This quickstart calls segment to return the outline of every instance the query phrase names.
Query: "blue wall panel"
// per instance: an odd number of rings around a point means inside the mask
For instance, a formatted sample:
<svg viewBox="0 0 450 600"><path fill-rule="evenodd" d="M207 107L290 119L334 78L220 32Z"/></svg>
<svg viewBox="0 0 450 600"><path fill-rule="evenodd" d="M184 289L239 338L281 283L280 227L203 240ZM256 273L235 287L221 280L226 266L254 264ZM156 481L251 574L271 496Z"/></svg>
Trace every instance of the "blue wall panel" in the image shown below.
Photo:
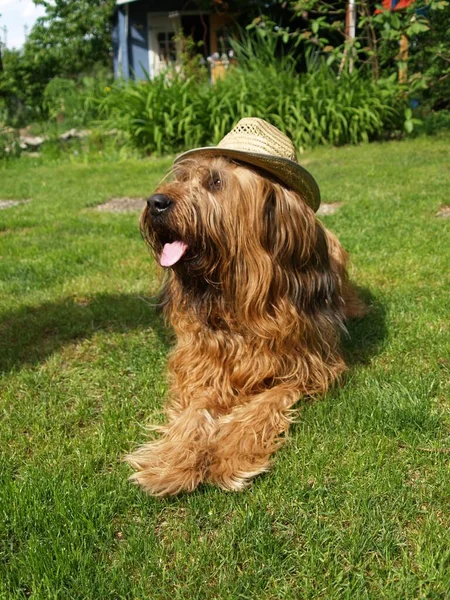
<svg viewBox="0 0 450 600"><path fill-rule="evenodd" d="M117 16L118 38L119 43L117 64L118 62L118 76L128 79L130 74L128 53L127 32L127 23L126 6L121 6L118 10Z"/></svg>
<svg viewBox="0 0 450 600"><path fill-rule="evenodd" d="M114 77L119 77L119 32L118 13L116 12L113 17L112 30L112 37L113 59L113 63Z"/></svg>
<svg viewBox="0 0 450 600"><path fill-rule="evenodd" d="M138 0L117 6L113 24L112 41L114 56L114 71L115 77L145 79L149 70L148 43L148 25L147 16L149 12L157 12L168 13L172 11L179 11L186 5L186 0Z"/></svg>
<svg viewBox="0 0 450 600"><path fill-rule="evenodd" d="M148 47L148 38L147 15L149 8L149 3L144 1L133 2L129 6L129 59L132 76L137 79L145 79L149 70Z"/></svg>

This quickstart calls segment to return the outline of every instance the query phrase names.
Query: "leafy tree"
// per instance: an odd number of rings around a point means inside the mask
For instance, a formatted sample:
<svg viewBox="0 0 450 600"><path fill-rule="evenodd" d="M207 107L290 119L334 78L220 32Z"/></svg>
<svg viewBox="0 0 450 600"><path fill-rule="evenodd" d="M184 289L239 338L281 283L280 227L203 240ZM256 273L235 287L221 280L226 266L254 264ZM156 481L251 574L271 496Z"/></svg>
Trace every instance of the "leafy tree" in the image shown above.
<svg viewBox="0 0 450 600"><path fill-rule="evenodd" d="M450 2L446 0L417 0L404 11L381 11L376 14L361 20L361 25L372 28L378 49L377 56L380 70L385 74L395 69L403 73L404 82L412 93L418 95L432 109L450 108L450 31L448 25L450 21Z"/></svg>
<svg viewBox="0 0 450 600"><path fill-rule="evenodd" d="M345 37L345 27L346 1L308 0L278 0L270 3L264 14L254 19L249 28L257 28L260 34L276 36L286 45L297 48L299 55L323 55L329 64L335 62L341 72L349 62L350 57L360 66L369 65L375 79L400 72L409 92L416 93L432 108L450 108L450 30L448 26L450 19L450 2L446 0L416 0L406 10L398 11L382 10L381 1L369 0L360 0L356 3L357 9L356 38L350 42ZM276 6L282 10L277 19ZM401 47L409 49L401 51Z"/></svg>
<svg viewBox="0 0 450 600"><path fill-rule="evenodd" d="M98 70L98 65L111 65L111 19L115 0L33 0L36 5L45 6L45 15L39 18L30 33L22 49L18 50L3 49L3 71L0 71L0 95L7 110L7 119L17 125L23 124L27 119L39 117L43 110L43 94L47 85L53 77L76 78L82 74Z"/></svg>
<svg viewBox="0 0 450 600"><path fill-rule="evenodd" d="M46 64L48 69L55 76L74 76L89 69L95 63L107 64L110 60L111 50L111 18L115 2L113 0L33 0L35 4L44 6L46 11L45 15L39 18L31 31L26 44L26 50L33 53L37 64Z"/></svg>
<svg viewBox="0 0 450 600"><path fill-rule="evenodd" d="M23 57L23 51L3 48L3 69L0 73L0 105L2 118L14 125L22 125L26 119L30 107L32 103L34 83L32 80L34 74L31 69L27 69Z"/></svg>

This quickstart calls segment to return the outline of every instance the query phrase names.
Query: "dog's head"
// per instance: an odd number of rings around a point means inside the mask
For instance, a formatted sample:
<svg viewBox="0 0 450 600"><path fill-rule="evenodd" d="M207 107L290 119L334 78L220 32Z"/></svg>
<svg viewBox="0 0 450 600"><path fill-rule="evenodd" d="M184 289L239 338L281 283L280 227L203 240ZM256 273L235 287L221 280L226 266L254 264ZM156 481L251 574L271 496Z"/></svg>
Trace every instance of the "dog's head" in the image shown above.
<svg viewBox="0 0 450 600"><path fill-rule="evenodd" d="M149 199L140 221L142 234L153 249L157 259L162 266L170 269L186 289L214 289L241 308L266 313L277 297L288 296L297 306L329 302L334 292L334 282L330 272L330 262L325 233L312 210L298 194L288 189L272 177L254 168L221 157L185 159L174 167L171 181L163 183Z"/></svg>

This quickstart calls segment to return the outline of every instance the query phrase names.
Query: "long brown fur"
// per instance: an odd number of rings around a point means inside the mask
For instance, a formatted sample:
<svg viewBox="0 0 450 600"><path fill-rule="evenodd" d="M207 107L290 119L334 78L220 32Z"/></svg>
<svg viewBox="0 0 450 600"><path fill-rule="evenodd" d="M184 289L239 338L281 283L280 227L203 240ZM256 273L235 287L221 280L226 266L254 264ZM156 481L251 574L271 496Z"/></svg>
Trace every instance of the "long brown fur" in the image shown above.
<svg viewBox="0 0 450 600"><path fill-rule="evenodd" d="M162 293L165 316L175 331L177 343L169 359L170 393L167 409L168 424L159 429L161 436L127 457L128 462L137 470L131 478L152 495L165 495L194 490L201 482L211 482L226 490L241 490L255 475L268 470L272 455L280 445L293 417L293 407L300 397L324 393L345 369L339 341L345 319L362 315L365 309L348 279L346 269L347 255L336 237L325 229L299 195L264 173L220 157L184 160L175 168L173 181L161 185L157 192L168 197L174 204L160 216L153 218L148 208L143 211L140 224L143 236L159 258L165 241L182 240L188 244L187 254L170 269Z"/></svg>

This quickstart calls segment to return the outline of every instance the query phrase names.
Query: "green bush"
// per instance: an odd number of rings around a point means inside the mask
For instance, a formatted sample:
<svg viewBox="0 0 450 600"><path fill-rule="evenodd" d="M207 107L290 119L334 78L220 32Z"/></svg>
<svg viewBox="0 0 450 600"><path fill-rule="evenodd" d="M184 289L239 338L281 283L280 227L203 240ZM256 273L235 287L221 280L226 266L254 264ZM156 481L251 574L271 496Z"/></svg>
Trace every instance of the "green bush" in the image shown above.
<svg viewBox="0 0 450 600"><path fill-rule="evenodd" d="M236 68L231 68L226 78L212 85L208 82L199 82L175 73L162 74L152 81L118 82L111 86L111 91L98 103L103 128L117 131L117 137L126 144L147 153L175 153L187 148L217 143L241 117L256 116L268 120L290 136L298 148L308 148L321 144L354 144L380 138L402 130L407 102L395 80L391 78L376 82L363 72L343 73L339 79L332 68L323 63L312 65L306 74L297 74L287 56L281 62L256 60L251 67L245 63Z"/></svg>
<svg viewBox="0 0 450 600"><path fill-rule="evenodd" d="M43 107L47 114L50 123L64 123L65 128L70 127L82 127L87 126L98 117L97 109L100 101L110 89L109 85L112 80L111 74L101 66L96 68L92 74L81 76L76 79L72 79L56 77L50 80L43 93Z"/></svg>
<svg viewBox="0 0 450 600"><path fill-rule="evenodd" d="M450 131L450 110L442 110L435 112L430 112L424 115L424 117L420 125L415 129L415 133L419 134L434 135L441 131Z"/></svg>
<svg viewBox="0 0 450 600"><path fill-rule="evenodd" d="M268 120L290 136L298 148L309 148L321 144L341 145L348 143L354 144L380 138L401 128L405 102L401 97L396 81L391 79L377 82L361 73L344 72L339 79L333 69L321 62L305 74L297 75L282 67L278 71L265 69L263 65L248 71L237 69L225 80L216 86L210 107L211 124L220 123L220 131L214 136L216 141L240 118L246 116L259 116ZM230 109L223 115L224 101Z"/></svg>
<svg viewBox="0 0 450 600"><path fill-rule="evenodd" d="M46 85L43 95L43 107L47 110L49 118L52 120L64 119L69 114L71 119L82 120L82 107L83 103L82 99L78 93L77 86L74 80L57 77L55 77Z"/></svg>
<svg viewBox="0 0 450 600"><path fill-rule="evenodd" d="M196 85L192 79L184 79L175 74L169 82L164 74L152 80L125 83L119 82L111 86L111 90L99 104L99 109L102 120L101 124L105 130L116 130L119 138L123 138L128 145L140 149L146 153L156 152L161 153L177 151L180 147L197 145L204 138L207 121L206 114L208 85Z"/></svg>
<svg viewBox="0 0 450 600"><path fill-rule="evenodd" d="M20 146L20 141L17 132L0 129L0 159L1 161L19 157L21 154L22 150Z"/></svg>
<svg viewBox="0 0 450 600"><path fill-rule="evenodd" d="M302 65L304 55L312 49L340 70L352 69L352 64L370 67L374 79L385 78L392 74L401 72L410 93L415 88L416 99L430 112L450 108L450 4L450 0L415 0L401 10L375 10L381 8L382 1L362 0L356 2L356 19L355 38L352 43L346 36L344 24L349 2L322 0L281 0L277 2L266 3L262 12L246 26L249 31L268 40L275 38L282 47L295 51L298 63ZM407 39L409 44L408 53L399 52L401 41Z"/></svg>

